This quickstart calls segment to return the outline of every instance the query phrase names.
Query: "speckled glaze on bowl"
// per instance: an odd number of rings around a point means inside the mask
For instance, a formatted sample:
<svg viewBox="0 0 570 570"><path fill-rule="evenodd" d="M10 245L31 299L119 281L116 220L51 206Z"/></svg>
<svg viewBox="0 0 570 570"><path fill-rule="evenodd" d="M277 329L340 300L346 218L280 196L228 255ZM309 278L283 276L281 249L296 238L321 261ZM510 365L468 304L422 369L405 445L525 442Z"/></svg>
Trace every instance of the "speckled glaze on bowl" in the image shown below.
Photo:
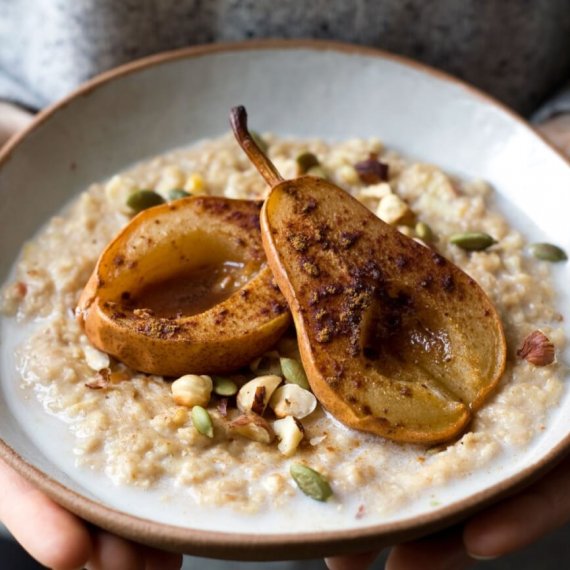
<svg viewBox="0 0 570 570"><path fill-rule="evenodd" d="M498 204L511 222L532 238L555 242L570 251L567 213L570 209L570 165L516 115L488 97L450 77L410 61L375 50L327 42L267 41L193 48L148 58L102 75L38 116L27 130L12 140L0 153L0 282L4 281L23 243L74 194L139 160L227 131L228 108L244 103L255 118L256 128L277 133L331 139L378 136L394 149L412 157L433 162L456 174L487 179L498 190ZM54 428L43 412L30 410L25 426L12 407L14 378L5 372L0 381L0 456L59 503L93 523L135 541L203 556L247 560L292 559L369 550L438 530L527 485L552 467L570 449L570 397L566 392L559 407L552 412L547 430L522 454L496 469L492 467L449 488L444 507L408 509L386 523L296 534L293 524L278 533L265 533L263 528L220 532L201 525L199 518L179 527L157 519L155 503L147 508L121 497L122 490L103 492L93 481L79 477L66 457L66 442L62 439L60 453L49 451L36 434ZM567 288L570 272L567 264L554 270L561 313L570 315L570 299ZM9 357L3 349L4 371Z"/></svg>

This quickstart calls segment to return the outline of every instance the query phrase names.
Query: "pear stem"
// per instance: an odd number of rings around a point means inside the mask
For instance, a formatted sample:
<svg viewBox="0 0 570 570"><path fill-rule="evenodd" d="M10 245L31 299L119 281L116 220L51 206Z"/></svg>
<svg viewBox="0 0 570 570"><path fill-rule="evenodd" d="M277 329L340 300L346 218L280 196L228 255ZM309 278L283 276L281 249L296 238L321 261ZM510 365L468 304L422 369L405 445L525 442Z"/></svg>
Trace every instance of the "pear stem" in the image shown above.
<svg viewBox="0 0 570 570"><path fill-rule="evenodd" d="M230 123L235 136L239 144L253 164L268 184L273 187L284 181L274 165L259 147L250 133L247 127L247 113L244 106L238 106L232 108L230 112Z"/></svg>

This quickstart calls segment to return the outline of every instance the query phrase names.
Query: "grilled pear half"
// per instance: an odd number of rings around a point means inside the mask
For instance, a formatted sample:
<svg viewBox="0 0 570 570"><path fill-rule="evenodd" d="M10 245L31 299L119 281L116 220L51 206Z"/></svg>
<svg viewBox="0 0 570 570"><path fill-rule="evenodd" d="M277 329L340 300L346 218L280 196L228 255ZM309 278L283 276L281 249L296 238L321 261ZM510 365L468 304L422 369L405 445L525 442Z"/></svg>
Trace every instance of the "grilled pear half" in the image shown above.
<svg viewBox="0 0 570 570"><path fill-rule="evenodd" d="M321 404L337 419L349 427L382 436L395 441L431 444L446 441L459 435L495 388L505 368L506 344L501 322L493 305L478 284L455 265L437 253L417 243L382 221L347 193L323 179L309 176L284 181L262 153L246 135L245 111L238 108L231 114L234 130L243 147L272 188L262 210L261 219L263 244L270 267L293 315L301 356L311 387Z"/></svg>
<svg viewBox="0 0 570 570"><path fill-rule="evenodd" d="M135 370L168 376L233 371L245 365L272 346L287 328L290 318L285 301L274 281L262 247L259 225L260 203L216 197L191 197L148 209L137 215L111 242L103 252L79 300L77 315L93 345L117 358Z"/></svg>

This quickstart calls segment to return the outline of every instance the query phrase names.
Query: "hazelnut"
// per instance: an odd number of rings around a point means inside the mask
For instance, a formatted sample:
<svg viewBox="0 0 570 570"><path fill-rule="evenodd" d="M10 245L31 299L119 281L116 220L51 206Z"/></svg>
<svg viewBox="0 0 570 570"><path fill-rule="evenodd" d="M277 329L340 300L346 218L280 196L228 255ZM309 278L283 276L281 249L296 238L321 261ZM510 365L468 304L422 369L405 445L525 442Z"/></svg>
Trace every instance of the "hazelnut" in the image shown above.
<svg viewBox="0 0 570 570"><path fill-rule="evenodd" d="M268 423L261 417L253 413L251 414L245 414L238 417L229 424L230 430L248 439L262 443L270 444L274 438L274 432Z"/></svg>
<svg viewBox="0 0 570 570"><path fill-rule="evenodd" d="M190 374L181 377L172 383L171 388L173 398L176 404L188 407L199 406L207 406L210 398L213 387L213 383L210 377L206 375L198 375Z"/></svg>
<svg viewBox="0 0 570 570"><path fill-rule="evenodd" d="M545 366L555 362L555 347L546 335L541 330L535 330L525 338L521 347L517 352L518 356L537 366Z"/></svg>

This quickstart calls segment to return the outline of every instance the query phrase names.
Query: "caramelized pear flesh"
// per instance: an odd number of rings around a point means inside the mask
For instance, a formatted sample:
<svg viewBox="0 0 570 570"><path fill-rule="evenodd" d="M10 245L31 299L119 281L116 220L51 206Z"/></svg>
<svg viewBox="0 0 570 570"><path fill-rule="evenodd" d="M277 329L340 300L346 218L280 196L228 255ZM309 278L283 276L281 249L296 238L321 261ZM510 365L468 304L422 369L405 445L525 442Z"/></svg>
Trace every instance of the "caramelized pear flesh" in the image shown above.
<svg viewBox="0 0 570 570"><path fill-rule="evenodd" d="M289 316L284 299L276 287L262 248L259 226L259 203L214 197L192 197L148 209L136 216L105 249L79 300L77 313L91 342L98 348L112 355L134 369L149 373L171 376L232 371L247 364L274 344L287 328Z"/></svg>
<svg viewBox="0 0 570 570"><path fill-rule="evenodd" d="M434 443L450 439L460 433L497 384L505 366L506 348L501 324L493 305L475 281L446 259L402 234L376 217L347 193L320 178L304 177L278 184L271 192L262 210L262 236L269 264L294 316L302 359L312 388L319 401L340 421L353 428L374 433L398 441Z"/></svg>
<svg viewBox="0 0 570 570"><path fill-rule="evenodd" d="M458 436L497 385L506 364L506 343L500 320L491 302L475 281L453 264L435 252L417 243L382 221L347 193L324 180L308 176L285 182L274 166L255 143L247 129L247 113L242 106L231 111L230 121L238 142L272 189L263 207L261 218L263 244L270 267L294 317L302 360L311 386L317 398L331 414L347 426L401 442L438 443Z"/></svg>

